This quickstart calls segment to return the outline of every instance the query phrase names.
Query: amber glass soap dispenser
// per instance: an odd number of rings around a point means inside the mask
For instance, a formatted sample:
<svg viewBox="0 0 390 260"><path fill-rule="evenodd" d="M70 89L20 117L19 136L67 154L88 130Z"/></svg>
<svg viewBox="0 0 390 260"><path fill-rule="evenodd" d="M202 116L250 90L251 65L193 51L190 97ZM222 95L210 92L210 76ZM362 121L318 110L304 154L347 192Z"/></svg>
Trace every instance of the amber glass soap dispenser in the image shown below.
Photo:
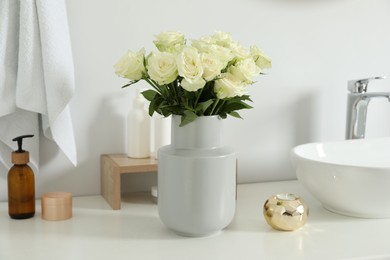
<svg viewBox="0 0 390 260"><path fill-rule="evenodd" d="M14 164L9 171L8 176L8 200L9 216L14 219L24 219L33 217L35 213L35 187L34 174L31 168L27 164L29 161L29 152L22 149L23 138L33 137L33 135L24 135L15 138L12 140L17 142L18 146L18 150L12 152L12 163Z"/></svg>

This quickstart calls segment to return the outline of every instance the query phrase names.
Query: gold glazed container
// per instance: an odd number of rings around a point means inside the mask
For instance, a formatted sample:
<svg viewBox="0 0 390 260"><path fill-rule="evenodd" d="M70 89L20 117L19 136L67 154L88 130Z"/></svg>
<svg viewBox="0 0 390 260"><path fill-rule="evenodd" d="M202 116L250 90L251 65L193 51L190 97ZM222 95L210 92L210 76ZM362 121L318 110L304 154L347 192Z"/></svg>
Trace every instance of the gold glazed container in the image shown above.
<svg viewBox="0 0 390 260"><path fill-rule="evenodd" d="M277 230L286 231L292 231L296 230L300 228L306 223L308 215L308 209L307 205L302 198L293 194L279 194L269 198L265 203L263 209L263 213L267 223Z"/></svg>

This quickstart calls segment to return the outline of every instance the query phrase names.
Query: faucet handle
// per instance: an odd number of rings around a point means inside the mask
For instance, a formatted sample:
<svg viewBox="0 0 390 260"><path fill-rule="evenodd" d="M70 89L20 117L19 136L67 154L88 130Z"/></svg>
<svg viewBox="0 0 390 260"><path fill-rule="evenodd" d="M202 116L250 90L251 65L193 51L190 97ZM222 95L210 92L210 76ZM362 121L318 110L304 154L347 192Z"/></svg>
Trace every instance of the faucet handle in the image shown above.
<svg viewBox="0 0 390 260"><path fill-rule="evenodd" d="M363 93L367 92L368 83L372 80L380 79L384 79L387 77L383 76L376 76L378 77L365 78L367 79L349 80L348 83L348 90L352 93Z"/></svg>

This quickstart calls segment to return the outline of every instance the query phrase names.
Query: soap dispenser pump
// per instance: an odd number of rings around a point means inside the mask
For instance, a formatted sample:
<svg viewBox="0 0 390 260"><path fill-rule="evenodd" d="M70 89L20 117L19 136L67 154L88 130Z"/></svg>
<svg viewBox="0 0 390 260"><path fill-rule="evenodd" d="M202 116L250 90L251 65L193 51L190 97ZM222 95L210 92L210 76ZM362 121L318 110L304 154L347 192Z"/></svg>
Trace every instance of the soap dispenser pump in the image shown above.
<svg viewBox="0 0 390 260"><path fill-rule="evenodd" d="M15 138L12 140L17 142L18 150L12 152L12 163L14 164L11 168L8 173L8 206L9 216L14 219L24 219L33 217L35 213L35 187L34 174L31 168L27 164L29 161L29 152L22 149L23 139L33 137L33 135L24 135Z"/></svg>

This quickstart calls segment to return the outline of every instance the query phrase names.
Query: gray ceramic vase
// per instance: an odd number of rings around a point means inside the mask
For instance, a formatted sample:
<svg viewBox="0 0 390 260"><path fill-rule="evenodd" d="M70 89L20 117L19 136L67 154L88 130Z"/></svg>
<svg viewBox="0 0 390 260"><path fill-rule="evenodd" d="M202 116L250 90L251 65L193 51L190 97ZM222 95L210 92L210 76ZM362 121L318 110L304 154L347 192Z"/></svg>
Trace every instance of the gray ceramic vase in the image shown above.
<svg viewBox="0 0 390 260"><path fill-rule="evenodd" d="M218 116L208 116L200 117L190 124L180 127L180 116L173 116L172 120L171 145L165 146L159 149L158 156L158 209L161 220L166 226L181 235L194 237L211 235L218 232L230 224L234 216L236 197L236 155L233 148L220 145L222 121Z"/></svg>

